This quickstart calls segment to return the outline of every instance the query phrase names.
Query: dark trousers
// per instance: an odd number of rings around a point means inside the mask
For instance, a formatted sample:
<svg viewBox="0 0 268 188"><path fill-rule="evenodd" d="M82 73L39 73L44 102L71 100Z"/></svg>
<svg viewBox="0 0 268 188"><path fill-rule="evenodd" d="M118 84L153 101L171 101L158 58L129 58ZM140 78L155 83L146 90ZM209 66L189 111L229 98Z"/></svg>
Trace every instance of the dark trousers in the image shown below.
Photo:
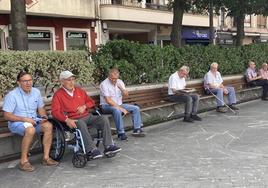
<svg viewBox="0 0 268 188"><path fill-rule="evenodd" d="M197 113L199 101L199 96L195 94L191 94L189 95L169 95L168 100L174 102L181 102L185 103L185 114L186 116L190 116L190 114L196 115Z"/></svg>
<svg viewBox="0 0 268 188"><path fill-rule="evenodd" d="M76 122L78 128L81 132L85 146L86 151L88 152L96 148L95 144L94 144L93 140L89 131L89 127L92 127L98 129L102 131L103 140L103 144L106 149L109 145L113 145L114 144L112 139L109 121L108 121L107 117L101 116L95 116L91 114L89 114L89 115L85 117L78 120L77 123Z"/></svg>
<svg viewBox="0 0 268 188"><path fill-rule="evenodd" d="M263 90L262 98L265 99L267 97L268 93L267 94L268 90L268 80L260 79L258 80L256 80L248 82L249 86L262 86Z"/></svg>

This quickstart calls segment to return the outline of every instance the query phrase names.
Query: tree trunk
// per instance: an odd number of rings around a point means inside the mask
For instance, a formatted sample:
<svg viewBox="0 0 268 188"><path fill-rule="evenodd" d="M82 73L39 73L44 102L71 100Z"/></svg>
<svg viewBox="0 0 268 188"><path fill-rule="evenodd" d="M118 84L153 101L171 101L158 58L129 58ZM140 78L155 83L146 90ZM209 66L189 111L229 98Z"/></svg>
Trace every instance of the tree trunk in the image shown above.
<svg viewBox="0 0 268 188"><path fill-rule="evenodd" d="M236 20L237 25L236 42L236 46L240 46L243 45L243 41L245 33L244 31L244 27L245 13L246 12L245 9L245 4L244 0L238 0L238 4L240 8L238 10L235 15L234 19Z"/></svg>
<svg viewBox="0 0 268 188"><path fill-rule="evenodd" d="M181 0L174 0L173 9L173 19L172 30L170 36L171 40L171 44L175 46L176 47L180 48L181 46L182 26L183 14L185 10L185 1Z"/></svg>
<svg viewBox="0 0 268 188"><path fill-rule="evenodd" d="M213 4L211 1L209 4L209 27L210 39L209 37L210 41L210 44L214 44L214 28L213 17L214 19L213 15L214 17L213 12Z"/></svg>
<svg viewBox="0 0 268 188"><path fill-rule="evenodd" d="M236 42L236 46L240 46L243 45L244 33L244 23L245 15L243 14L239 14L235 16L236 21L237 25L237 29Z"/></svg>
<svg viewBox="0 0 268 188"><path fill-rule="evenodd" d="M25 0L10 0L11 4L11 14L10 19L12 30L11 34L12 38L13 50L28 50L28 37L26 17L26 11Z"/></svg>

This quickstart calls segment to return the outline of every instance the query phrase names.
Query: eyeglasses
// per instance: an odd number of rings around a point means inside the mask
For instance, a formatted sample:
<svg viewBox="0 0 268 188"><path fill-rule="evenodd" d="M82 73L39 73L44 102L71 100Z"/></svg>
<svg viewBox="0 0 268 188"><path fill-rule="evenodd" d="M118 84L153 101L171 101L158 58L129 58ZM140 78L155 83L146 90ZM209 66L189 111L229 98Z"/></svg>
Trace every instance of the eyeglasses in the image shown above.
<svg viewBox="0 0 268 188"><path fill-rule="evenodd" d="M24 84L33 82L33 80L31 79L27 80L20 80L20 82L22 82Z"/></svg>

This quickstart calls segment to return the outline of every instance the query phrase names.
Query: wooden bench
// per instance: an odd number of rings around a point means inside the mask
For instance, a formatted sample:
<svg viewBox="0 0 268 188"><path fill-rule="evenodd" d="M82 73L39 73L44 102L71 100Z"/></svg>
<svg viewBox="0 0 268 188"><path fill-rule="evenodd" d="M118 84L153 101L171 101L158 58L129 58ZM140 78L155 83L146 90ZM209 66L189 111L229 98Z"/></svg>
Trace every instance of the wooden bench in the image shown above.
<svg viewBox="0 0 268 188"><path fill-rule="evenodd" d="M155 108L163 107L167 105L176 104L171 102L167 101L168 91L167 84L162 84L161 86L157 85L154 87L142 89L134 89L129 91L129 97L125 98L123 102L131 104L137 104L141 109L141 111L145 111L150 109ZM240 76L239 78L239 76L237 77L236 77L224 80L224 85L230 85L234 87L236 91L242 90L242 89L246 87L246 84L244 78ZM7 125L7 121L6 121L3 116L3 112L1 109L0 114L0 138L11 136L13 135L8 129ZM187 83L187 87L191 87L196 89L197 93L201 95L201 99L203 97L208 97L204 94L203 83L199 81L188 84ZM47 101L46 103L45 101L45 107L47 111L51 111L51 101ZM93 94L95 95L91 96L95 101L98 106L99 102L99 94Z"/></svg>
<svg viewBox="0 0 268 188"><path fill-rule="evenodd" d="M167 83L163 84L152 85L144 85L134 86L128 87L129 97L124 99L124 102L134 104L138 104L140 107L142 112L144 123L153 122L158 122L153 119L162 118L164 120L181 117L183 111L183 107L174 102L170 102L166 100L168 94ZM0 140L3 143L7 142L7 145L11 148L8 155L1 155L0 160L7 160L13 156L19 157L19 150L17 142L21 139L8 131L7 122L3 117L3 112L0 108ZM205 95L204 93L202 80L192 80L187 83L187 87L196 88L197 92L201 95L200 106L200 111L213 110L216 106L210 101L215 101L212 95ZM245 94L259 92L260 94L260 89L246 89L246 85L245 81L241 75L240 76L226 77L224 79L224 85L231 85L235 88L237 92L241 93L242 98L241 102L245 97L245 101L248 100ZM89 91L88 93L96 102L96 104L99 104L99 92L95 88L94 91ZM51 98L45 100L45 107L48 112L51 111ZM124 118L125 124L127 125L126 130L131 128L131 119L127 117L128 118ZM15 146L17 154L10 154L11 149L12 151ZM249 99L251 100L261 97L257 95ZM115 128L111 128L112 132L116 132ZM2 149L2 154L6 153L5 149Z"/></svg>

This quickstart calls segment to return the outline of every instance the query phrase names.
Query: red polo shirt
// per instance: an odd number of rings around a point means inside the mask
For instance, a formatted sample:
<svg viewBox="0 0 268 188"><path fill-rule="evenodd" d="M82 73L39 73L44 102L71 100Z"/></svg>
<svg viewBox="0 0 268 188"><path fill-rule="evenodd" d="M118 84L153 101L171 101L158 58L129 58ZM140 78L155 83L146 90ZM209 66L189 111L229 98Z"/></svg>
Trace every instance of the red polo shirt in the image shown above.
<svg viewBox="0 0 268 188"><path fill-rule="evenodd" d="M58 89L55 93L52 100L52 105L51 105L53 117L61 121L65 121L67 118L78 119L82 118L88 115L89 113L89 109L94 107L95 106L95 102L91 99L83 89L76 87L75 87L74 91L73 96L71 96L62 88ZM77 108L82 105L86 105L87 107L86 111L82 114L77 113Z"/></svg>

